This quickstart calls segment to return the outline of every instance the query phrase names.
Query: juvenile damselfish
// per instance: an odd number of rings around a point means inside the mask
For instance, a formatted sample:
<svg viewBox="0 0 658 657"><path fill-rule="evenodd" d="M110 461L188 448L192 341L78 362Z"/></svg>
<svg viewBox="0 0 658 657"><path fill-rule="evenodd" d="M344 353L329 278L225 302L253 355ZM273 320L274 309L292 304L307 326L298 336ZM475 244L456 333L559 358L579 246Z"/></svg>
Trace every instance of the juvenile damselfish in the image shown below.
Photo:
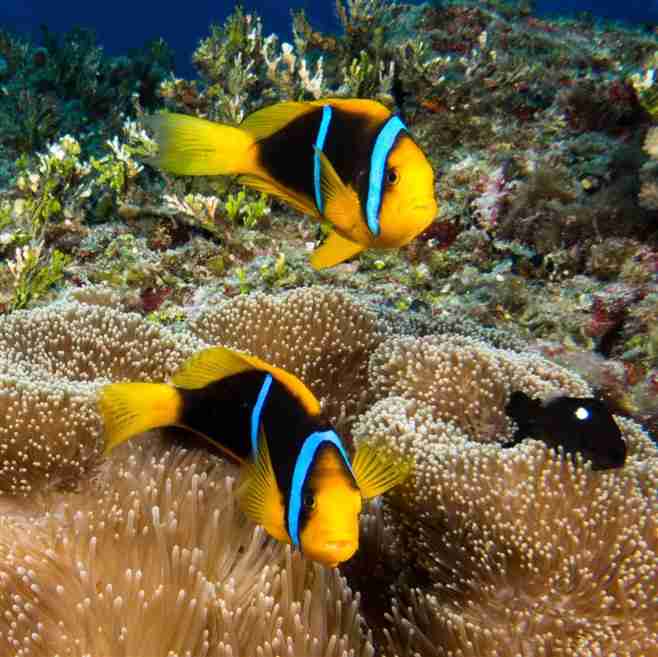
<svg viewBox="0 0 658 657"><path fill-rule="evenodd" d="M544 402L532 398L520 391L514 391L506 408L506 412L516 423L518 428L511 441L503 446L512 447L528 437L544 441L553 448L561 447L568 453L579 452L592 463L592 469L597 470L623 467L625 463L626 453L626 444L612 414L604 402L595 398L582 398L559 396Z"/></svg>
<svg viewBox="0 0 658 657"><path fill-rule="evenodd" d="M310 390L294 375L254 357L218 346L200 352L183 364L170 383L122 383L106 385L101 391L99 405L105 428L107 450L150 429L172 425L181 426L201 436L242 465L237 494L239 505L250 518L261 525L276 539L293 544L311 559L333 566L350 558L359 546L359 516L363 500L379 495L403 481L411 466L385 457L365 445L359 446L352 461L340 436L322 416L319 403Z"/></svg>
<svg viewBox="0 0 658 657"><path fill-rule="evenodd" d="M432 167L400 118L376 101L360 99L328 99L314 102L284 102L256 111L236 127L176 113L157 114L147 119L159 145L159 153L152 163L171 173L190 175L239 175L240 182L281 199L302 213L331 222L333 228L325 242L312 253L311 264L318 269L334 266L367 248L395 248L407 244L427 227L437 214Z"/></svg>

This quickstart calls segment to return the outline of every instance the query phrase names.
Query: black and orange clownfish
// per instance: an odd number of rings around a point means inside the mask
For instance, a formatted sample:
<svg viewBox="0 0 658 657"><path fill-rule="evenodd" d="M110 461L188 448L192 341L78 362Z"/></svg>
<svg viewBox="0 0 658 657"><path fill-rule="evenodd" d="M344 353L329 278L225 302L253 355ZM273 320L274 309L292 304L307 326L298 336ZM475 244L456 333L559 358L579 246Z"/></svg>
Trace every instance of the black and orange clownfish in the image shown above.
<svg viewBox="0 0 658 657"><path fill-rule="evenodd" d="M586 398L559 396L543 401L531 397L520 391L514 391L506 407L506 412L517 425L517 429L512 439L502 447L513 447L527 437L541 440L554 449L560 447L568 454L581 453L585 459L591 461L593 470L620 468L625 464L627 449L621 432L611 412L603 401L592 397Z"/></svg>
<svg viewBox="0 0 658 657"><path fill-rule="evenodd" d="M352 461L340 436L322 416L319 402L308 388L294 375L254 357L221 347L213 347L200 352L183 364L170 383L118 383L105 386L100 393L99 408L104 424L107 452L126 440L150 429L174 425L188 429L201 436L242 465L237 497L241 509L272 536L297 547L309 558L333 566L350 558L359 546L359 516L363 500L382 494L405 479L411 465L385 457L366 445L360 445Z"/></svg>
<svg viewBox="0 0 658 657"><path fill-rule="evenodd" d="M239 182L281 199L302 213L331 222L333 228L325 242L312 253L311 264L318 269L334 266L368 248L395 248L407 244L430 225L437 213L432 167L400 118L376 101L361 99L327 99L313 102L283 102L254 112L236 127L176 113L163 113L149 117L146 122L154 131L160 151L152 163L171 173L189 175L240 175Z"/></svg>

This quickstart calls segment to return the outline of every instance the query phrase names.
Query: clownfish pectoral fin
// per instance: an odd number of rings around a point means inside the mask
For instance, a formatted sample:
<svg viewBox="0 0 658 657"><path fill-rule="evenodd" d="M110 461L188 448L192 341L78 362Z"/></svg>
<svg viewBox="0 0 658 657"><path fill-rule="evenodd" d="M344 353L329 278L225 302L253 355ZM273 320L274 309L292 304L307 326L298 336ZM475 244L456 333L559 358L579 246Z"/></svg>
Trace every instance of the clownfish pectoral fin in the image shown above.
<svg viewBox="0 0 658 657"><path fill-rule="evenodd" d="M287 102L282 102L257 110L245 118L240 125L240 128L250 134L256 142L272 136L294 120L306 114L315 110L315 107L309 103L291 101Z"/></svg>
<svg viewBox="0 0 658 657"><path fill-rule="evenodd" d="M345 185L329 160L323 152L315 148L315 154L320 163L320 187L323 205L323 215L329 221L342 233L358 242L357 237L364 236L367 230L364 220L360 201L356 192L350 187Z"/></svg>
<svg viewBox="0 0 658 657"><path fill-rule="evenodd" d="M236 494L240 508L252 521L263 526L270 534L279 540L291 542L285 527L284 516L284 508L274 472L269 452L268 441L261 426L258 451L256 460L245 463L242 468L240 479Z"/></svg>
<svg viewBox="0 0 658 657"><path fill-rule="evenodd" d="M408 477L414 465L409 461L401 460L397 457L385 456L378 450L362 442L358 447L352 463L352 470L363 499L369 499L380 495L401 483Z"/></svg>
<svg viewBox="0 0 658 657"><path fill-rule="evenodd" d="M310 259L311 265L316 269L322 269L331 267L344 261L363 251L365 247L342 236L336 230L332 230L322 245L315 249Z"/></svg>
<svg viewBox="0 0 658 657"><path fill-rule="evenodd" d="M182 411L182 400L176 388L166 384L144 383L119 383L105 386L101 391L98 404L104 427L106 453L132 437L148 430L176 424Z"/></svg>
<svg viewBox="0 0 658 657"><path fill-rule="evenodd" d="M283 200L292 207L302 213L318 218L320 216L314 204L311 200L288 189L277 184L270 179L254 174L245 174L238 177L238 182L259 191Z"/></svg>
<svg viewBox="0 0 658 657"><path fill-rule="evenodd" d="M239 174L249 169L249 150L255 141L251 135L238 127L220 124L204 119L182 114L163 112L145 118L145 124L154 131L158 147L158 154L147 162L174 174L189 175L227 175Z"/></svg>

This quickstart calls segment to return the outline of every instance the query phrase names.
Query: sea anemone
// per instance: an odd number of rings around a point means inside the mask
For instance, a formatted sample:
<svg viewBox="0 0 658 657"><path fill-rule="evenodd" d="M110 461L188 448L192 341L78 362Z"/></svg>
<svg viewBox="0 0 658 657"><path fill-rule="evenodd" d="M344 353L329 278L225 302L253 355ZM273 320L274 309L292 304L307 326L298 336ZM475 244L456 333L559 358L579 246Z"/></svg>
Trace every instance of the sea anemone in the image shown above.
<svg viewBox="0 0 658 657"><path fill-rule="evenodd" d="M0 610L0 654L27 657L81 657L92 655L119 657L229 657L239 655L295 657L370 657L374 654L358 613L359 595L354 595L336 569L325 569L267 537L264 531L246 520L236 507L233 492L235 469L198 451L168 450L156 439L122 447L104 465L96 478L84 482L77 493L48 495L30 505L5 509L0 526Z"/></svg>

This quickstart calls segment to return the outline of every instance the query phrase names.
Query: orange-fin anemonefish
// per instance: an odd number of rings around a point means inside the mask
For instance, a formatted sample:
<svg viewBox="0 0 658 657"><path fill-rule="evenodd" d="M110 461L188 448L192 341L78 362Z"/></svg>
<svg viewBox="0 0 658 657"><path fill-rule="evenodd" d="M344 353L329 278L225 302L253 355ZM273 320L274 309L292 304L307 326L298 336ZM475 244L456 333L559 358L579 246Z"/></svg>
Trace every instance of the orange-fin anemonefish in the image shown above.
<svg viewBox="0 0 658 657"><path fill-rule="evenodd" d="M241 479L237 493L240 506L251 519L260 524L275 538L296 545L309 558L333 566L350 558L358 548L359 522L362 500L377 496L403 481L410 470L410 464L381 455L373 448L361 444L351 461L340 436L322 416L319 402L298 377L257 358L221 347L213 347L200 352L183 364L170 383L118 383L105 386L100 392L99 407L104 425L107 450L149 429L177 425L193 431L242 464Z"/></svg>
<svg viewBox="0 0 658 657"><path fill-rule="evenodd" d="M171 173L190 175L239 175L242 183L281 199L299 211L315 218L328 220L334 227L327 239L312 255L311 264L318 269L333 266L368 248L395 248L407 244L427 227L437 214L433 171L425 155L410 135L402 120L377 101L361 99L328 99L312 102L282 102L254 112L237 127L180 114L162 113L149 117L146 122L155 132L160 151L152 163Z"/></svg>

